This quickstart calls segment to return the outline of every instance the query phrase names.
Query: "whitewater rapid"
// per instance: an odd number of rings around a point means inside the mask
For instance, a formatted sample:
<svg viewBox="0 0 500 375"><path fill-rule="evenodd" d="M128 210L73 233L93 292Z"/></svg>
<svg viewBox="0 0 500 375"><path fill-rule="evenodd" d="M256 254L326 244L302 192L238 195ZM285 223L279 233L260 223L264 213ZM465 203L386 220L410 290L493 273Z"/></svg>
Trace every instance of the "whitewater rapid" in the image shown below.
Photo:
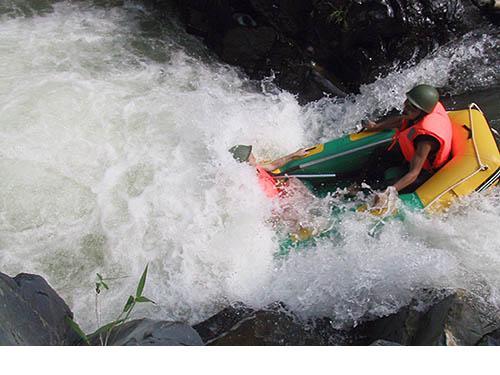
<svg viewBox="0 0 500 375"><path fill-rule="evenodd" d="M377 238L367 235L374 222L364 215L348 212L338 224L338 241L321 240L314 249L275 260L279 239L268 219L274 207L259 189L253 169L235 162L226 150L236 143L252 144L259 159L270 159L331 138L354 128L365 117L388 112L394 105L400 106L406 90L422 80L460 94L460 87L454 83L463 72L475 68L469 86L484 87L497 72L484 62L497 41L494 37L470 35L457 46L445 46L420 63L396 68L387 76L361 88L361 93L341 101L328 98L301 108L292 94L250 82L238 70L216 62L197 40L185 34L174 23L146 26L147 12L132 1L114 9L64 1L39 14L27 16L6 12L0 18L0 271L13 275L22 272L41 274L63 296L86 331L96 328L94 281L97 272L109 279L110 288L98 297L99 320L107 321L118 315L129 294L133 293L145 265L150 267L144 294L157 304L140 306L136 313L160 319L177 319L195 323L237 300L258 308L281 300L302 317L333 316L338 324L351 324L365 315L380 315L397 310L423 288L468 289L495 306L500 306L500 234L497 229L500 216L500 196L497 189L489 196L472 196L441 217L410 213L406 221L387 224Z"/></svg>

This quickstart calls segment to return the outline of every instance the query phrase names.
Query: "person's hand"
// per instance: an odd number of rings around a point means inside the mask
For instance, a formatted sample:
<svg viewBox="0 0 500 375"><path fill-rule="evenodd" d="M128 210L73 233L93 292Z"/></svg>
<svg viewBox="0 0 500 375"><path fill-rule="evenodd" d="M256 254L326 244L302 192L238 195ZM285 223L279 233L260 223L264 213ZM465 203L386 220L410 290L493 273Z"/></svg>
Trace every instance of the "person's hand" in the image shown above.
<svg viewBox="0 0 500 375"><path fill-rule="evenodd" d="M376 130L377 129L377 125L374 121L370 120L366 120L362 121L362 126L364 130L368 130L368 131L372 130Z"/></svg>
<svg viewBox="0 0 500 375"><path fill-rule="evenodd" d="M394 203L398 196L398 192L394 186L389 186L384 192L380 192L375 194L374 199L372 205L375 208L381 208L388 207L390 203Z"/></svg>
<svg viewBox="0 0 500 375"><path fill-rule="evenodd" d="M305 157L308 153L308 149L304 148L301 148L292 154L293 157L296 158L300 158Z"/></svg>
<svg viewBox="0 0 500 375"><path fill-rule="evenodd" d="M372 207L384 207L387 201L387 195L384 193L376 193L373 200Z"/></svg>

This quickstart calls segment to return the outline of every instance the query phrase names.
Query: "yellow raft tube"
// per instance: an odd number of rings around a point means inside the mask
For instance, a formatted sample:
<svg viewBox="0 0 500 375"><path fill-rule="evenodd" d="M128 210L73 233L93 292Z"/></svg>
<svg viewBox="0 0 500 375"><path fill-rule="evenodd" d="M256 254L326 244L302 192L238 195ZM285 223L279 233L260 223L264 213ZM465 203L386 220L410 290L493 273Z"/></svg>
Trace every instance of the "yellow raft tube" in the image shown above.
<svg viewBox="0 0 500 375"><path fill-rule="evenodd" d="M416 195L409 199L401 198L412 206L420 206L430 211L440 211L446 208L457 198L469 195L475 191L479 192L484 191L498 184L500 176L500 153L497 143L490 127L483 113L476 104L471 104L467 110L448 111L453 127L452 159L412 194L407 195ZM421 202L414 202L416 197Z"/></svg>

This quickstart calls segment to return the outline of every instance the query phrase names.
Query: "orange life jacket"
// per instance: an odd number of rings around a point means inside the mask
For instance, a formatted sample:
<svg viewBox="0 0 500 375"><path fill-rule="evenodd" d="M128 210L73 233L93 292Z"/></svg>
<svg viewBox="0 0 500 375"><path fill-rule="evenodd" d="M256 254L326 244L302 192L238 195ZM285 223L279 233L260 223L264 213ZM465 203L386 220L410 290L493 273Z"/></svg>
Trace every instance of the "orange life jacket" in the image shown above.
<svg viewBox="0 0 500 375"><path fill-rule="evenodd" d="M411 161L414 157L415 151L414 141L417 136L424 135L431 136L439 142L439 148L435 155L432 165L428 158L424 164L423 168L431 172L437 170L447 162L450 156L452 143L452 125L449 117L443 105L439 101L432 112L426 115L420 120L408 128L408 122L404 119L402 128L396 132L395 137L400 146L403 155L407 161Z"/></svg>
<svg viewBox="0 0 500 375"><path fill-rule="evenodd" d="M278 184L276 180L273 176L262 167L260 166L256 166L259 183L261 187L265 193L269 198L275 198L281 195L281 189L277 186Z"/></svg>

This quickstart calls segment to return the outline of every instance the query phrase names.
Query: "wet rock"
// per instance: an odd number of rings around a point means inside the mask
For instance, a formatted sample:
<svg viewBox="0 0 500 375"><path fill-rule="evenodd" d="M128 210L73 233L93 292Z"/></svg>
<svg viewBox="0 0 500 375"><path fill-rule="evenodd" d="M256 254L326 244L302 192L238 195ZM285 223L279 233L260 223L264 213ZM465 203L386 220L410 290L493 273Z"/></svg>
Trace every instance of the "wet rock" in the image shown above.
<svg viewBox="0 0 500 375"><path fill-rule="evenodd" d="M314 319L308 322L307 321L308 327L312 327L315 334L321 337L322 343L321 345L333 345L338 346L340 345L345 346L350 345L354 345L355 341L352 330L342 329L336 328L336 327L332 319L327 317L318 319Z"/></svg>
<svg viewBox="0 0 500 375"><path fill-rule="evenodd" d="M500 2L497 0L471 0L473 4L477 7L496 25L500 25Z"/></svg>
<svg viewBox="0 0 500 375"><path fill-rule="evenodd" d="M477 345L484 346L500 346L500 329L498 329L481 338Z"/></svg>
<svg viewBox="0 0 500 375"><path fill-rule="evenodd" d="M463 290L458 290L454 296L453 301L447 314L444 330L444 337L447 345L476 345L482 337L500 327L500 311L486 303L474 295Z"/></svg>
<svg viewBox="0 0 500 375"><path fill-rule="evenodd" d="M211 337L205 342L209 345L261 345L320 345L324 344L324 340L310 328L301 323L281 304L277 303L263 310L255 311L243 306L238 308L242 312L238 312L233 308L225 309L220 313L194 327L206 337ZM229 317L230 325L224 320ZM209 331L209 336L205 335Z"/></svg>
<svg viewBox="0 0 500 375"><path fill-rule="evenodd" d="M404 345L476 345L483 336L497 328L500 324L500 315L493 307L485 304L472 294L460 290L450 295L444 297L441 292L430 292L425 296L415 300L409 305L401 309L396 313L374 320L363 323L351 332L354 338L353 343L359 345L367 345L375 340L385 340L395 342ZM422 308L422 303L427 300L424 305L429 307Z"/></svg>
<svg viewBox="0 0 500 375"><path fill-rule="evenodd" d="M312 8L311 1L295 0L267 1L252 0L230 1L211 1L190 0L186 1L177 1L187 30L201 37L210 48L218 54L224 61L241 67L250 78L257 79L273 76L278 86L299 95L302 102L318 99L326 93L337 95L345 91L339 79L324 77L319 81L310 64L311 57L307 50L306 33ZM329 81L325 85L325 79ZM341 90L332 89L337 87Z"/></svg>
<svg viewBox="0 0 500 375"><path fill-rule="evenodd" d="M482 10L487 11L496 12L500 11L500 3L496 0L472 0L472 3Z"/></svg>
<svg viewBox="0 0 500 375"><path fill-rule="evenodd" d="M293 37L299 40L303 38L302 32L308 25L308 16L313 9L311 0L280 0L276 1L262 0L250 0L253 9L255 9L261 16L265 20L281 33L289 37Z"/></svg>
<svg viewBox="0 0 500 375"><path fill-rule="evenodd" d="M207 345L370 345L377 346L402 345L496 345L499 336L500 318L499 311L486 303L473 294L462 290L452 292L444 290L423 290L409 304L393 314L374 319L368 319L353 328L338 329L331 318L326 317L305 322L298 319L282 303L276 303L265 309L256 311L242 304L233 305L194 327Z"/></svg>
<svg viewBox="0 0 500 375"><path fill-rule="evenodd" d="M385 340L377 340L370 344L370 346L400 346L401 344Z"/></svg>
<svg viewBox="0 0 500 375"><path fill-rule="evenodd" d="M180 322L159 321L148 319L141 319L128 322L113 329L107 342L108 346L192 346L203 345L203 341L197 332L188 325ZM101 345L101 341L98 337L94 337L92 341L93 345Z"/></svg>
<svg viewBox="0 0 500 375"><path fill-rule="evenodd" d="M360 84L370 82L379 75L389 71L395 62L417 61L439 46L487 21L479 9L468 0L299 0L173 0L179 8L188 31L201 37L209 47L225 61L240 67L253 79L275 76L275 81L281 88L300 95L302 101L315 100L327 93L338 96L357 89ZM312 66L311 60L321 66L324 73L319 76ZM160 0L150 0L161 5Z"/></svg>
<svg viewBox="0 0 500 375"><path fill-rule="evenodd" d="M66 318L73 318L73 314L65 303L41 276L22 273L12 278L0 272L0 345L70 345L76 343L79 339L77 335L66 322Z"/></svg>
<svg viewBox="0 0 500 375"><path fill-rule="evenodd" d="M276 34L271 27L262 26L255 28L237 27L230 30L226 33L222 41L222 58L231 64L244 66L251 71L259 69L254 65L260 60L265 59L271 50L276 40Z"/></svg>
<svg viewBox="0 0 500 375"><path fill-rule="evenodd" d="M422 320L427 320L423 313L416 311L407 305L396 313L377 319L365 322L361 324L353 330L353 345L368 345L374 341L381 340L395 342L401 345L437 345L441 332L439 329L434 330L434 335L429 338L429 328L424 329L428 340L416 340L417 331L422 335L420 328ZM439 326L439 322L434 319L434 324Z"/></svg>
<svg viewBox="0 0 500 375"><path fill-rule="evenodd" d="M234 303L233 305L228 307L206 320L192 327L198 332L205 343L209 343L218 337L223 335L238 323L243 320L253 315L256 311L240 303Z"/></svg>
<svg viewBox="0 0 500 375"><path fill-rule="evenodd" d="M370 82L379 74L385 73L394 62L400 61L419 60L435 48L437 44L442 44L475 26L466 24L464 8L460 0L432 1L428 0L412 1L388 1L368 0L356 2L345 0L343 1L317 1L314 6L312 31L310 42L317 54L316 58L336 75L346 82L356 84Z"/></svg>

